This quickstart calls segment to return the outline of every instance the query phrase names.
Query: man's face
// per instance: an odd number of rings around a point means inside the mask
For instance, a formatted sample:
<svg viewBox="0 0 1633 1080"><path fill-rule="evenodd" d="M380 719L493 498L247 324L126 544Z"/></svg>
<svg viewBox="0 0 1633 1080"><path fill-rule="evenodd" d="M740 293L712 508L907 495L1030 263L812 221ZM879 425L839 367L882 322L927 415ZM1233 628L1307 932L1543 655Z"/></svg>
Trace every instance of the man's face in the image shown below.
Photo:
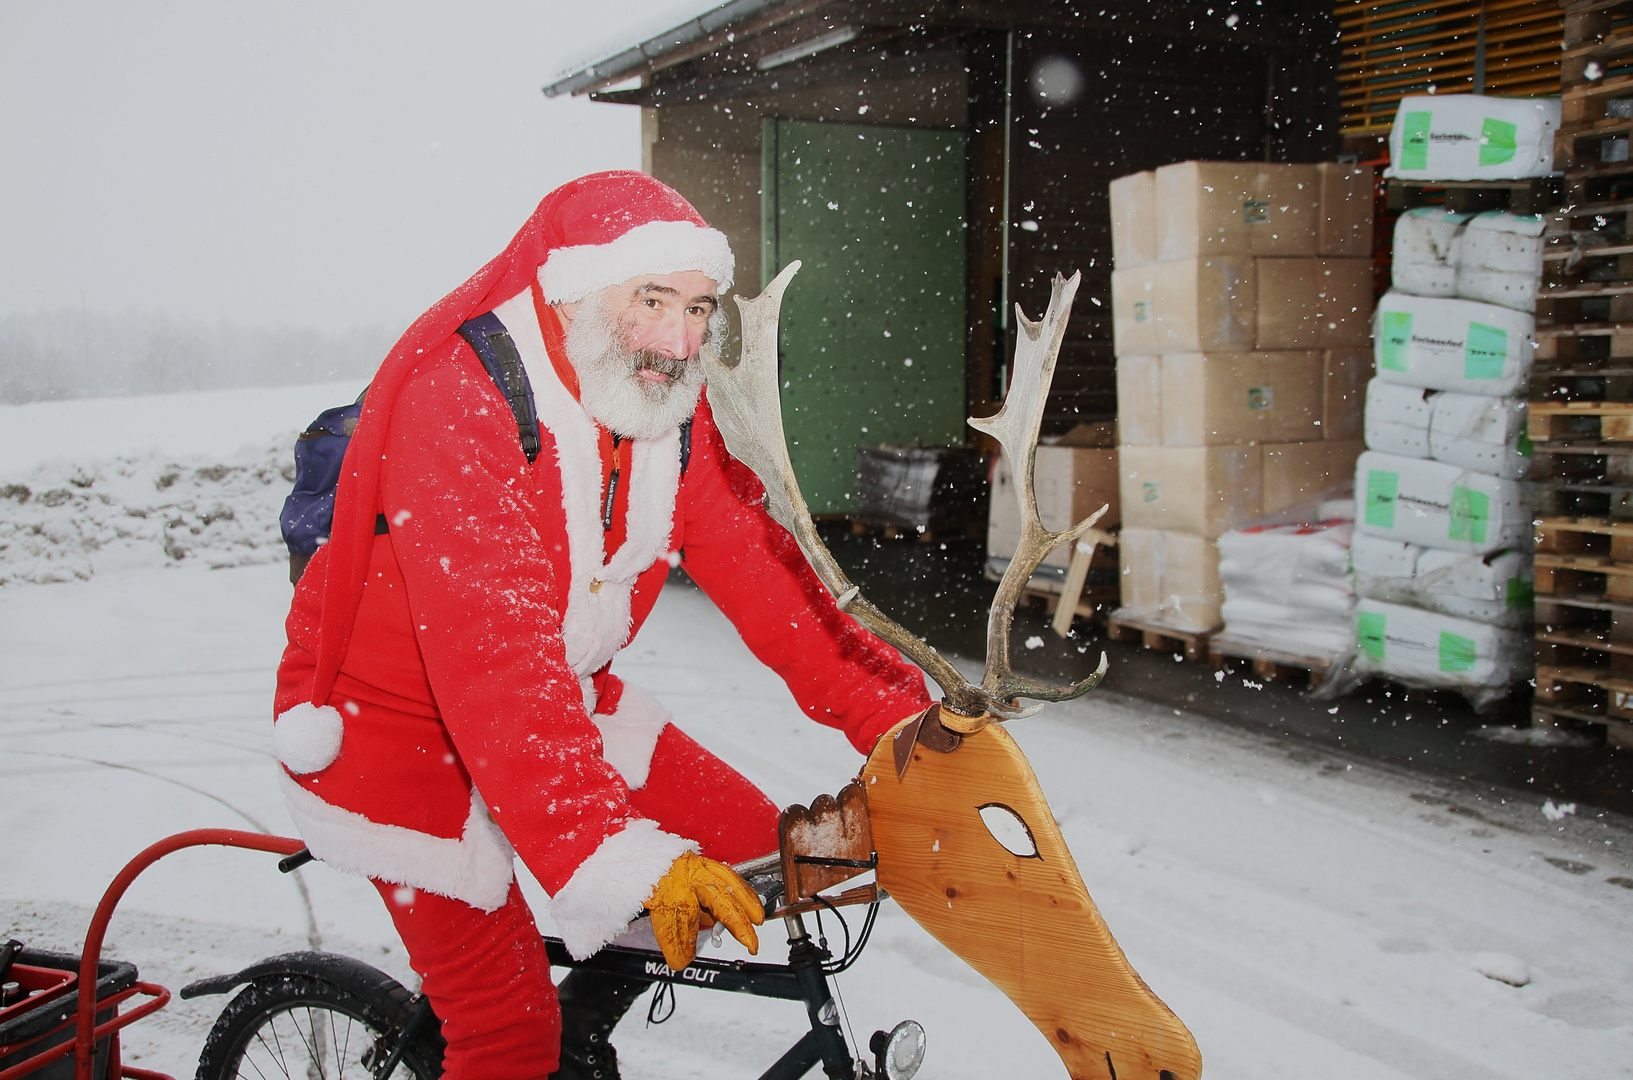
<svg viewBox="0 0 1633 1080"><path fill-rule="evenodd" d="M699 271L635 277L560 310L566 324L567 353L580 378L583 404L593 417L615 433L632 438L655 438L692 416L703 381L697 355L718 312L714 281Z"/></svg>

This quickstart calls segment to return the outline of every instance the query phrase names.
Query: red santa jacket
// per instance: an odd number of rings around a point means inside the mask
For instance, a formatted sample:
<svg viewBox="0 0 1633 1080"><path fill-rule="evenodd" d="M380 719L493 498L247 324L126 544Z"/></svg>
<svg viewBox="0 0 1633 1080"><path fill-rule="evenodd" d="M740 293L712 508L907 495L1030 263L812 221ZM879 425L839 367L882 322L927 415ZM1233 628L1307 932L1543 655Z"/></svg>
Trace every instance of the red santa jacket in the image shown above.
<svg viewBox="0 0 1633 1080"><path fill-rule="evenodd" d="M327 548L320 549L297 588L279 680L273 745L286 766L285 791L298 828L314 854L337 867L497 908L510 888L512 845L552 896L552 915L571 948L586 955L618 933L689 839L666 834L629 807L627 790L639 787L668 712L608 671L614 656L634 637L677 559L735 626L755 655L783 678L807 716L839 729L864 753L889 726L929 704L921 674L837 609L788 534L762 511L758 480L728 455L705 402L694 419L689 465L681 478L678 432L622 444L614 529L603 531L602 503L610 443L554 372L533 299L526 291L496 308L527 365L540 416L542 450L530 466L520 450L512 413L468 346L456 336L421 359L397 392L384 442L377 503L390 532L375 537L350 643L325 708L309 701L319 643Z"/></svg>

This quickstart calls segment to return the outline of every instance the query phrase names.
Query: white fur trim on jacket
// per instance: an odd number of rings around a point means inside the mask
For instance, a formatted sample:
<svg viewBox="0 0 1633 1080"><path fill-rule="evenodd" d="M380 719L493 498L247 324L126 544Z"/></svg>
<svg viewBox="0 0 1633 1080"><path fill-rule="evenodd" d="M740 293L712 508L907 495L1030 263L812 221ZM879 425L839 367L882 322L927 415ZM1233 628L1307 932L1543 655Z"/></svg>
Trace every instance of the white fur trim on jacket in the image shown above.
<svg viewBox="0 0 1633 1080"><path fill-rule="evenodd" d="M645 904L655 886L683 852L700 850L696 842L664 832L651 820L637 819L607 839L581 864L570 879L551 899L551 914L566 947L575 959L584 960L623 932Z"/></svg>
<svg viewBox="0 0 1633 1080"><path fill-rule="evenodd" d="M557 378L544 344L530 292L522 292L493 311L511 334L529 376L541 424L554 437L572 574L562 631L567 660L581 677L605 667L627 641L631 624L630 599L636 577L668 554L679 478L679 429L657 438L632 441L626 542L609 558L605 551L605 533L601 524L601 466L597 426ZM587 692L587 711L595 705Z"/></svg>
<svg viewBox="0 0 1633 1080"><path fill-rule="evenodd" d="M271 743L278 760L294 774L301 775L322 771L335 761L341 750L344 724L339 712L331 706L316 706L308 702L301 702L275 718Z"/></svg>
<svg viewBox="0 0 1633 1080"><path fill-rule="evenodd" d="M472 788L470 812L460 839L444 838L394 825L382 824L324 801L280 771L279 779L297 832L317 859L337 869L454 898L490 914L506 902L513 876L514 850L491 819L478 793Z"/></svg>
<svg viewBox="0 0 1633 1080"><path fill-rule="evenodd" d="M656 275L695 270L716 281L718 294L724 294L733 282L734 260L727 238L720 231L683 221L653 221L634 227L609 243L568 246L551 250L537 276L547 302L556 304L580 301L592 293L641 275Z"/></svg>
<svg viewBox="0 0 1633 1080"><path fill-rule="evenodd" d="M633 791L643 788L648 778L656 745L662 731L671 721L671 714L662 704L643 690L625 681L616 711L610 714L591 716L602 734L603 758L620 773L629 789Z"/></svg>

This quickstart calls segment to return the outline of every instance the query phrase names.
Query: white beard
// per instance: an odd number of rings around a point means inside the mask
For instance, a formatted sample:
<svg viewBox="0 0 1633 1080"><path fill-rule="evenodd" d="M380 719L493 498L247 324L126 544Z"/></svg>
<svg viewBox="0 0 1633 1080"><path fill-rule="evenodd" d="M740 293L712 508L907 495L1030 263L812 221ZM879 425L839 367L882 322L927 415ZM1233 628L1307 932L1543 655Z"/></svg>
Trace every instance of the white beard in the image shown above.
<svg viewBox="0 0 1633 1080"><path fill-rule="evenodd" d="M625 439L653 439L665 434L693 417L704 382L703 368L696 357L678 361L625 346L628 331L599 294L593 294L581 302L576 314L565 330L565 348L580 380L581 401L588 414L611 432ZM644 367L656 369L672 376L662 383L648 379L637 373ZM715 331L718 312L709 325L711 333Z"/></svg>

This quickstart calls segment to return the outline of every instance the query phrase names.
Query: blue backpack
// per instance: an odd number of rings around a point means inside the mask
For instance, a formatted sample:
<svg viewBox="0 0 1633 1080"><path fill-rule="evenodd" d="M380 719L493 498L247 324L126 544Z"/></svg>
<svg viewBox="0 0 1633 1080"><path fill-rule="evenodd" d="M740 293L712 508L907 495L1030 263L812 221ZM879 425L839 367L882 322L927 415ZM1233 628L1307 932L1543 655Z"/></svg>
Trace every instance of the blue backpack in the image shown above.
<svg viewBox="0 0 1633 1080"><path fill-rule="evenodd" d="M367 389L353 403L323 411L298 438L294 450L297 477L280 515L281 532L290 554L290 581L296 584L313 555L329 538L332 529L335 494L345 454L363 408ZM474 351L515 416L520 445L528 463L533 464L540 451L539 429L533 391L513 340L497 316L490 312L465 322L457 331ZM681 426L681 473L684 477L690 454L691 421ZM383 514L376 517L375 535L387 534L390 527Z"/></svg>

